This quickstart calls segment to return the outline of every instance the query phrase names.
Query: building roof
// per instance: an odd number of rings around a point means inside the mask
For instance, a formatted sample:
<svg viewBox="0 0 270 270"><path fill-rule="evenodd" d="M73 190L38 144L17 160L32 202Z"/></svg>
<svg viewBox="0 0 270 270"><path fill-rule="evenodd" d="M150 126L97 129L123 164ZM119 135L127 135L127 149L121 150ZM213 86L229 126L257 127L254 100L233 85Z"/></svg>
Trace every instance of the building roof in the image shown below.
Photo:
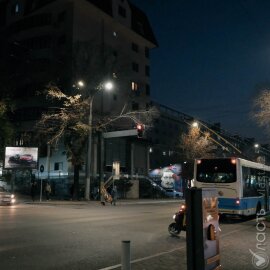
<svg viewBox="0 0 270 270"><path fill-rule="evenodd" d="M144 12L138 8L129 1L128 1L131 11L131 26L132 30L143 37L151 42L155 45L158 46L158 44L148 19ZM109 15L112 16L112 0L86 0L88 1Z"/></svg>
<svg viewBox="0 0 270 270"><path fill-rule="evenodd" d="M144 12L132 4L130 3L131 13L131 19L132 29L137 33L150 41L157 46L158 46L158 43L155 37L152 29L148 19Z"/></svg>

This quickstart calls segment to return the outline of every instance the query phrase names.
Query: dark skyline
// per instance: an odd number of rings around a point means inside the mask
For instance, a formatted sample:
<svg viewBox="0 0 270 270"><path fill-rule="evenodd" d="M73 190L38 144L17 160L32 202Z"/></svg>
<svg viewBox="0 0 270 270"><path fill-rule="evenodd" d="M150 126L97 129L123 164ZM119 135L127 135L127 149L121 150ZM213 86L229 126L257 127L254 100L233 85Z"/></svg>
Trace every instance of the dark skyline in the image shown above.
<svg viewBox="0 0 270 270"><path fill-rule="evenodd" d="M253 137L258 141L263 143L270 142L270 138L264 130L259 128L251 116L252 106L254 98L261 88L270 84L270 5L270 1L242 0L233 1L197 0L132 0L132 2L144 11L148 17L160 47L151 50L151 91L153 99L175 109L211 123L220 122L223 128L234 134L238 134L247 137Z"/></svg>

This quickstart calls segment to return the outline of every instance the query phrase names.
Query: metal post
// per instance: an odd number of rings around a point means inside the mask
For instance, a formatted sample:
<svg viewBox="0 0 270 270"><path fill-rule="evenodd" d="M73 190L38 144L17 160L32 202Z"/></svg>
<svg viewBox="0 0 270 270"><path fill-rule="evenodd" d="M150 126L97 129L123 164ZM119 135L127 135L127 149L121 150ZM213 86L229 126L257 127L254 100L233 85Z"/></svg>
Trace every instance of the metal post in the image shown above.
<svg viewBox="0 0 270 270"><path fill-rule="evenodd" d="M51 152L50 143L48 143L47 146L47 178L49 182L50 179L50 158Z"/></svg>
<svg viewBox="0 0 270 270"><path fill-rule="evenodd" d="M130 162L131 160L130 165L131 168L130 169L131 179L133 179L134 171L134 143L132 142L130 146L131 147Z"/></svg>
<svg viewBox="0 0 270 270"><path fill-rule="evenodd" d="M90 184L91 178L90 180L91 174L91 157L92 139L92 111L93 99L93 95L90 99L89 108L89 117L88 121L89 127L88 142L87 161L86 175L85 190L85 200L90 200Z"/></svg>
<svg viewBox="0 0 270 270"><path fill-rule="evenodd" d="M100 160L99 161L99 174L100 180L99 191L100 201L101 199L101 191L104 185L104 141L103 134L104 133L100 132L100 139L99 137L100 141L99 150L100 151L99 156Z"/></svg>
<svg viewBox="0 0 270 270"><path fill-rule="evenodd" d="M130 258L131 258L130 253L130 241L128 240L124 240L126 241L122 241L122 256L121 260L122 264L122 268L120 269L125 270L129 270L131 269Z"/></svg>

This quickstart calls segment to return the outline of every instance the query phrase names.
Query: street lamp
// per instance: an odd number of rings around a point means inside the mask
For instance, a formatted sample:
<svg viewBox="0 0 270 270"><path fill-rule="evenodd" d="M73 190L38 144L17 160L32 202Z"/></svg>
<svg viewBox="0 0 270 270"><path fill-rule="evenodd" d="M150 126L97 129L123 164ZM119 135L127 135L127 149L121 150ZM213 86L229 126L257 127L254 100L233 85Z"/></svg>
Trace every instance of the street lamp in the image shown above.
<svg viewBox="0 0 270 270"><path fill-rule="evenodd" d="M199 127L199 125L197 121L195 121L192 123L192 127L197 128Z"/></svg>
<svg viewBox="0 0 270 270"><path fill-rule="evenodd" d="M217 137L218 138L224 142L229 145L234 149L241 154L242 152L236 147L223 137L212 129L210 128L206 125L199 121L195 121L190 125L194 128L199 128L199 124L200 125L213 134L215 134ZM216 140L214 139L210 136L208 137L217 144L221 146L224 149L228 151L228 148L223 145Z"/></svg>
<svg viewBox="0 0 270 270"><path fill-rule="evenodd" d="M108 81L98 87L97 86L97 91L91 95L90 94L89 107L89 112L88 123L89 127L88 138L88 143L86 171L85 190L85 200L90 200L90 192L91 172L91 162L92 142L92 116L93 102L95 94L103 90L108 90L108 91L112 90L113 86L112 82ZM83 81L78 81L78 83L77 83L79 87L84 87L85 85Z"/></svg>

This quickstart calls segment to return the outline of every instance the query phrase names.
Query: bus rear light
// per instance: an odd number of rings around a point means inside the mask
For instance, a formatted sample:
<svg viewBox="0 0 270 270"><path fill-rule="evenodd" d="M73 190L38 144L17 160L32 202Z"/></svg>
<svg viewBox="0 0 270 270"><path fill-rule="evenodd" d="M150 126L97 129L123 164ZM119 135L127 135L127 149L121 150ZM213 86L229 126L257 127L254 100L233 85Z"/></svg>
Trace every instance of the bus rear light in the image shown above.
<svg viewBox="0 0 270 270"><path fill-rule="evenodd" d="M238 199L236 199L235 203L237 204L235 205L240 205L240 200Z"/></svg>
<svg viewBox="0 0 270 270"><path fill-rule="evenodd" d="M197 164L201 164L201 160L197 160Z"/></svg>
<svg viewBox="0 0 270 270"><path fill-rule="evenodd" d="M236 164L236 159L232 158L231 161L232 164Z"/></svg>

